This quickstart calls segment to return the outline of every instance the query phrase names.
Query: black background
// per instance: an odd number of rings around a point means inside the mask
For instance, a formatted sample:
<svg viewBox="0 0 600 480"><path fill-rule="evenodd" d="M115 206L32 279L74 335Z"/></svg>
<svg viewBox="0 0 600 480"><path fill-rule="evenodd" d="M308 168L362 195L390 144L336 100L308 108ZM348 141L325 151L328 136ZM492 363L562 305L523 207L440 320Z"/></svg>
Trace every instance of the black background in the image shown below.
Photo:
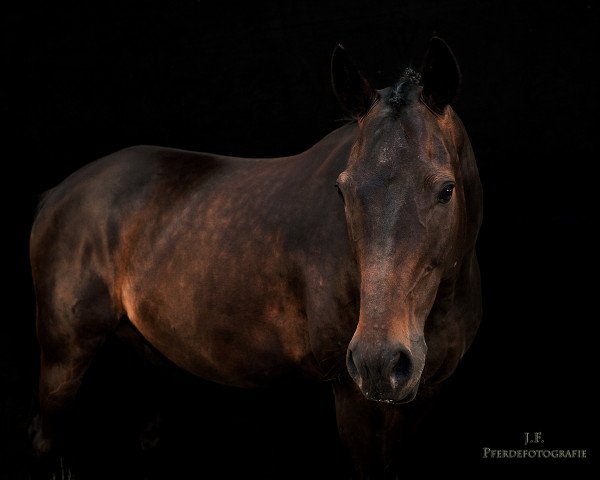
<svg viewBox="0 0 600 480"><path fill-rule="evenodd" d="M130 144L153 144L243 156L277 156L301 152L343 122L329 83L329 61L334 45L342 42L378 89L393 83L406 65L419 67L429 36L439 34L451 45L463 69L463 86L455 107L467 127L478 161L485 192L485 215L479 245L484 291L484 320L477 339L407 451L406 464L426 472L442 467L447 473L500 470L508 474L525 465L533 470L557 464L547 461L482 461L481 447L519 448L523 431L542 431L548 448L587 448L591 461L558 461L576 478L594 458L591 390L598 376L592 366L597 340L590 332L598 314L592 308L595 280L592 217L596 210L596 116L598 7L592 2L393 1L272 2L118 1L7 3L2 6L1 106L4 119L2 153L4 208L4 299L0 341L1 476L27 479L27 425L38 362L34 338L34 304L28 268L27 240L38 196L83 164ZM344 478L328 385L290 385L256 391L238 391L205 384L181 372L150 366L111 339L86 378L72 429L70 449L74 471L103 478L188 478L254 477L275 478ZM159 408L163 425L156 449L140 450L138 432Z"/></svg>

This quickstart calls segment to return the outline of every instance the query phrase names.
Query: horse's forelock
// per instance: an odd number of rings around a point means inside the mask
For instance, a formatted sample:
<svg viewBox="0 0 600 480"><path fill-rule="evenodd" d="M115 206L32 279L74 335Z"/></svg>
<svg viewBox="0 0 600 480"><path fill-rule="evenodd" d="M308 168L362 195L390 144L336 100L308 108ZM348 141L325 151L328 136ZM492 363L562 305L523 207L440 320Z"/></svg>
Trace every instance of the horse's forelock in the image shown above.
<svg viewBox="0 0 600 480"><path fill-rule="evenodd" d="M412 68L406 68L403 73L400 79L391 89L391 93L388 100L389 104L395 108L399 108L407 104L405 92L405 87L409 85L419 85L422 76Z"/></svg>

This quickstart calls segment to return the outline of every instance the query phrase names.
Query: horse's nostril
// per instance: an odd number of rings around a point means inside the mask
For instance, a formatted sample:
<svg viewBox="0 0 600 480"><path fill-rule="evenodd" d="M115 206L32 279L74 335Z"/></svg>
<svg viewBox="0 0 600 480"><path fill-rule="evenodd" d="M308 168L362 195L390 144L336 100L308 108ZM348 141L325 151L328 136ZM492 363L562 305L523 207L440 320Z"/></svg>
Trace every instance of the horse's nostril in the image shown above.
<svg viewBox="0 0 600 480"><path fill-rule="evenodd" d="M391 381L394 388L402 388L408 381L412 374L413 368L413 363L410 354L404 350L400 350L396 355L397 359L394 364L392 368L391 375Z"/></svg>
<svg viewBox="0 0 600 480"><path fill-rule="evenodd" d="M355 382L359 383L360 377L359 372L358 374L358 369L354 361L352 350L348 349L346 361L348 372Z"/></svg>

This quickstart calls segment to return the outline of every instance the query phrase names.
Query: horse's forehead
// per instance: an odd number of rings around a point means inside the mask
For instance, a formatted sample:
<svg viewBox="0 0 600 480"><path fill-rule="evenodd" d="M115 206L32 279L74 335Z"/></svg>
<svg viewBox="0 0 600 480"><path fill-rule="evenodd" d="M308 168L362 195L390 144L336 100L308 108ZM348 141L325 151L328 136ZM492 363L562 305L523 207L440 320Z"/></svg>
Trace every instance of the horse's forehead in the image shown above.
<svg viewBox="0 0 600 480"><path fill-rule="evenodd" d="M424 106L412 105L399 114L386 108L381 110L365 133L367 154L366 163L382 165L396 166L400 168L421 167L425 168L429 165L436 167L451 166L453 159L452 154L454 143L454 126L450 115L442 120L435 118Z"/></svg>

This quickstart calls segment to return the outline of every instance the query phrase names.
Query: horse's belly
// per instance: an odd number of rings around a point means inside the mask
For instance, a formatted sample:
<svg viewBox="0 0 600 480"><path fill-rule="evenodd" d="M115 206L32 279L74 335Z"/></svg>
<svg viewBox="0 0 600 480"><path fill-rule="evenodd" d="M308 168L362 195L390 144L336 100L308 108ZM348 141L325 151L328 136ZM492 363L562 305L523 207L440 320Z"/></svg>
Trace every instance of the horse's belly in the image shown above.
<svg viewBox="0 0 600 480"><path fill-rule="evenodd" d="M126 308L129 319L148 342L176 365L204 379L228 385L244 387L260 386L286 374L312 367L313 358L310 348L305 318L291 309L267 306L261 309L243 307L225 314L217 306L214 310L200 313L194 308L184 308L178 304L166 309L164 303L138 301ZM260 315L255 314L257 310L262 310Z"/></svg>

